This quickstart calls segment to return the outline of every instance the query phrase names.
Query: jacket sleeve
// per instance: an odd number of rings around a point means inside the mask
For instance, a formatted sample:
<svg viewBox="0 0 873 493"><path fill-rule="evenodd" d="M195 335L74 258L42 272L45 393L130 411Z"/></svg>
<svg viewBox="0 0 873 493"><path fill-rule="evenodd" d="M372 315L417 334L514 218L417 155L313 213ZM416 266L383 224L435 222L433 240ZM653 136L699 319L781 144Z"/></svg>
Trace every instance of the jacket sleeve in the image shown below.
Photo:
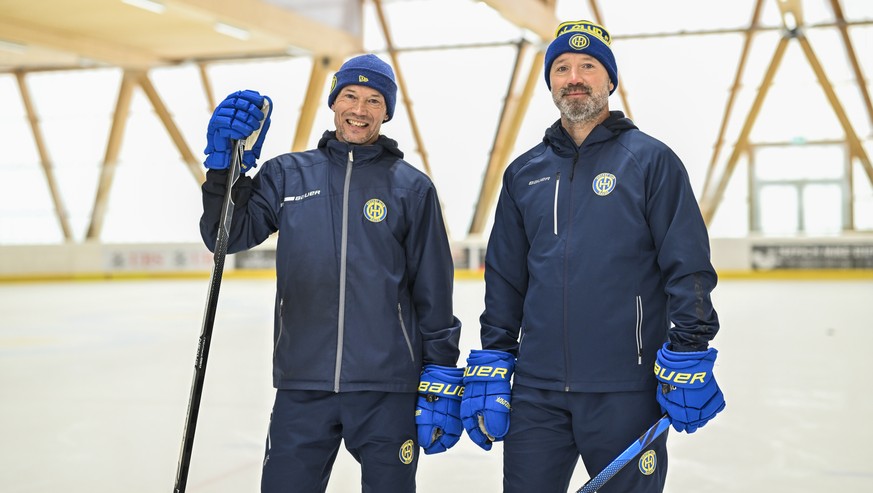
<svg viewBox="0 0 873 493"><path fill-rule="evenodd" d="M502 187L495 212L495 216L486 252L485 265L485 308L480 318L482 349L505 351L517 356L519 344L519 336L523 318L523 309L528 283L527 258L530 246L525 230L521 213L511 195L511 178L508 170L504 175Z"/></svg>
<svg viewBox="0 0 873 493"><path fill-rule="evenodd" d="M657 252L658 264L662 274L669 301L668 312L673 326L669 331L669 339L675 351L704 351L719 329L719 321L711 300L711 293L717 284L717 275L711 263L708 233L690 183L685 167L673 152L666 148L661 152L654 153L652 166L646 179L647 197L646 215Z"/></svg>
<svg viewBox="0 0 873 493"><path fill-rule="evenodd" d="M232 190L232 199L234 207L228 241L228 253L234 253L251 248L261 243L278 229L278 214L281 197L278 193L277 181L275 174L280 166L268 166L268 161L254 178L243 175L239 177ZM227 187L227 170L207 170L206 179L201 188L202 193L203 211L199 224L202 239L209 250L213 252L216 244L222 206Z"/></svg>
<svg viewBox="0 0 873 493"><path fill-rule="evenodd" d="M454 316L452 297L453 292L454 266L447 234L438 198L432 184L421 199L420 205L404 241L409 287L423 343L422 354L423 364L432 364L454 367L458 362L461 321Z"/></svg>

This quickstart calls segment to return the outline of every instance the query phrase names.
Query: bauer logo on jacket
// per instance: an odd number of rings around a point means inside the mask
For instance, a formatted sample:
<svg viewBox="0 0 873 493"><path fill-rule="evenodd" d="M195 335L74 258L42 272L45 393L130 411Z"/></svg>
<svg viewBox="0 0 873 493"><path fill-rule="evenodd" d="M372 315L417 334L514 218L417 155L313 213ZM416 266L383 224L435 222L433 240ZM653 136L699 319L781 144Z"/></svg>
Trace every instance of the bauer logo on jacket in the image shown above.
<svg viewBox="0 0 873 493"><path fill-rule="evenodd" d="M616 177L610 173L601 173L594 178L592 185L593 191L600 196L606 196L614 190L616 183Z"/></svg>
<svg viewBox="0 0 873 493"><path fill-rule="evenodd" d="M366 219L372 222L376 222L377 223L383 221L387 215L387 208L384 202L376 198L368 200L364 206L363 212Z"/></svg>

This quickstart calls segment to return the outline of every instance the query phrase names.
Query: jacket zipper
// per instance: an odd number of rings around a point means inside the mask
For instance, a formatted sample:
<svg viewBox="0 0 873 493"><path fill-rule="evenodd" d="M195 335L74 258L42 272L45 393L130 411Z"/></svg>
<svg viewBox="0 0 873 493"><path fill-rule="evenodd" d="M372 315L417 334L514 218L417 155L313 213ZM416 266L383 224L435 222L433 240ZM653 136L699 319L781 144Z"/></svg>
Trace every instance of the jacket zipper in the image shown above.
<svg viewBox="0 0 873 493"><path fill-rule="evenodd" d="M410 357L413 363L415 363L415 359L411 341L407 331L403 317L402 308L400 303L398 301L397 308L398 316L402 333L406 342L407 347L409 351Z"/></svg>
<svg viewBox="0 0 873 493"><path fill-rule="evenodd" d="M558 200L559 196L560 178L561 174L558 170L556 177L555 190L554 194L553 215L553 232L556 237L558 234Z"/></svg>
<svg viewBox="0 0 873 493"><path fill-rule="evenodd" d="M635 330L636 342L638 357L638 365L642 364L643 349L642 334L643 310L641 296L637 295L635 300L636 310L636 325Z"/></svg>
<svg viewBox="0 0 873 493"><path fill-rule="evenodd" d="M571 171L569 187L569 195L567 230L564 252L564 276L563 295L564 299L563 314L564 346L564 356L565 382L564 391L568 393L571 389L569 384L571 372L570 367L572 361L570 356L568 308L569 302L568 296L569 296L567 283L568 259L568 253L567 249L570 244L573 223L572 219L573 203L574 194L572 188L573 177L575 169L579 156L577 151ZM555 208L557 209L557 193Z"/></svg>
<svg viewBox="0 0 873 493"><path fill-rule="evenodd" d="M340 388L340 379L342 363L344 334L344 325L347 267L346 269L347 255L349 212L349 188L354 158L352 149L350 147L348 158L343 189L342 227L341 234L341 243L340 264L339 297L336 358L335 367L334 392L339 392Z"/></svg>

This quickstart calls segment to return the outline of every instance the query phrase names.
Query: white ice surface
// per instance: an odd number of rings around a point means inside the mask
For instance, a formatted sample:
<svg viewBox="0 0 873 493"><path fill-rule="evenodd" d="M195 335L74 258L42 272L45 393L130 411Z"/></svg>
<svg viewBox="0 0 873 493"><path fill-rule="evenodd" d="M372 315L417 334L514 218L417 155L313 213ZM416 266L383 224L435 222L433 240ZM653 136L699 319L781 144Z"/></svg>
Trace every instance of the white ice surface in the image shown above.
<svg viewBox="0 0 873 493"><path fill-rule="evenodd" d="M7 493L80 492L147 493L172 491L207 289L206 280L165 280L0 284L0 491ZM722 280L713 297L723 326L713 345L720 350L715 372L727 398L727 409L706 427L691 435L671 433L667 493L848 492L873 491L873 466L867 453L873 440L873 309L873 281L754 281ZM190 493L257 492L263 445L273 393L270 382L273 280L224 280L187 486ZM501 492L501 444L486 454L466 437L447 453L420 458L418 492ZM481 280L456 282L456 313L463 322L462 360L470 348L478 348L478 321L484 290ZM341 448L328 492L360 492L358 464ZM573 492L588 478L580 464L571 485Z"/></svg>

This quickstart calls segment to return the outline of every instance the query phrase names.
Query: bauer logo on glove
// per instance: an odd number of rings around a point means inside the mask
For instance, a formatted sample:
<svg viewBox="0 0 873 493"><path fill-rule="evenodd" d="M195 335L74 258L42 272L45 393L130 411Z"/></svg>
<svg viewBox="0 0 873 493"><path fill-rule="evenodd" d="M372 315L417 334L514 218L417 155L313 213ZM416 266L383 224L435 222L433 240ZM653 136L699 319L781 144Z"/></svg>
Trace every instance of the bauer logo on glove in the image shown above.
<svg viewBox="0 0 873 493"><path fill-rule="evenodd" d="M713 375L712 371L718 351L710 347L707 351L691 352L676 352L669 349L667 343L657 353L654 369L656 377L662 384L657 391L656 398L663 411L669 415L672 425L676 431L691 433L703 426L725 407L724 397Z"/></svg>
<svg viewBox="0 0 873 493"><path fill-rule="evenodd" d="M458 442L463 431L463 427L460 416L461 397L464 393L463 380L463 369L433 365L426 365L423 370L418 389L419 393L417 407L415 413L415 420L417 427L419 444L424 450L425 454L433 454L442 452L450 448Z"/></svg>
<svg viewBox="0 0 873 493"><path fill-rule="evenodd" d="M510 380L508 374L509 369L504 367L480 366L468 366L465 371L464 376L467 377L479 377L498 378L506 380Z"/></svg>
<svg viewBox="0 0 873 493"><path fill-rule="evenodd" d="M426 381L422 380L419 385L418 392L422 394L441 395L449 397L462 397L465 388L459 384L455 385L439 382Z"/></svg>
<svg viewBox="0 0 873 493"><path fill-rule="evenodd" d="M672 371L662 367L656 362L655 365L655 373L660 381L668 382L674 385L694 385L695 383L704 384L704 381L707 376L707 372L700 372L692 373Z"/></svg>
<svg viewBox="0 0 873 493"><path fill-rule="evenodd" d="M461 414L464 427L472 441L485 450L490 450L493 442L501 441L508 431L511 405L511 390L510 379L514 370L515 358L510 353L494 350L472 350L467 360L467 367L464 374L465 391L461 404Z"/></svg>

